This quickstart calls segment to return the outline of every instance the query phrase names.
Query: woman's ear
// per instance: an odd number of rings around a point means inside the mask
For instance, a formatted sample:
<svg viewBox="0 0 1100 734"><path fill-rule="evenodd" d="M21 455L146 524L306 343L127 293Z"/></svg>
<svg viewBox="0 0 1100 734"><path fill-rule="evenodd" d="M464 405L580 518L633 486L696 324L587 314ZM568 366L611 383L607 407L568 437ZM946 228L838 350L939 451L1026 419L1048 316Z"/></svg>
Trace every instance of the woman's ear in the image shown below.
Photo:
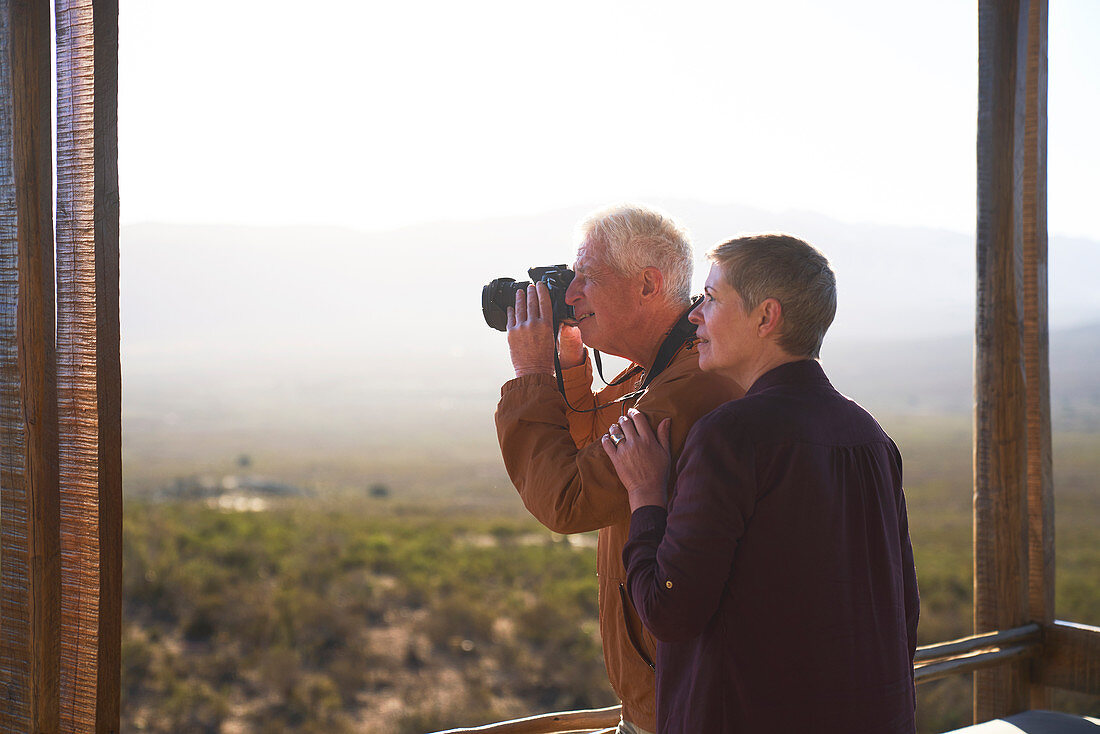
<svg viewBox="0 0 1100 734"><path fill-rule="evenodd" d="M762 337L772 334L778 334L780 325L782 320L782 307L780 302L776 298L772 297L764 299L758 307L759 316L758 327L758 335Z"/></svg>

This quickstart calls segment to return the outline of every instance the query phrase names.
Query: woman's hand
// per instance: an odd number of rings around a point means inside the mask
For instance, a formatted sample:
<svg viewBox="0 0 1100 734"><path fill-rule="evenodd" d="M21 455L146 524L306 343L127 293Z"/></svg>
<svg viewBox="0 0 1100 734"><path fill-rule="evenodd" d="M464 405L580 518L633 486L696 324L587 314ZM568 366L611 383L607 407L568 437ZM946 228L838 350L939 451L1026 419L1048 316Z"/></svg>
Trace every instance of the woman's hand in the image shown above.
<svg viewBox="0 0 1100 734"><path fill-rule="evenodd" d="M609 432L602 437L602 446L612 461L620 480L627 489L631 512L645 505L666 506L666 493L670 464L670 419L664 419L660 424L655 435L644 415L633 408L609 428Z"/></svg>

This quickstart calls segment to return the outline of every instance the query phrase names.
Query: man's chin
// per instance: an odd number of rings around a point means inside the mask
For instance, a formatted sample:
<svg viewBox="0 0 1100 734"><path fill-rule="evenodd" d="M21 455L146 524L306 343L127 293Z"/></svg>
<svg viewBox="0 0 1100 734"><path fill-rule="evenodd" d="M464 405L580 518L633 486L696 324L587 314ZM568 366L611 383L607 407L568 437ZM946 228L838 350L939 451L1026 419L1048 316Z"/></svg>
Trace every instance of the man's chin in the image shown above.
<svg viewBox="0 0 1100 734"><path fill-rule="evenodd" d="M580 331L582 341L588 348L600 351L606 351L601 345L601 341L599 337L599 332L594 321L593 317L589 316L578 322L578 327Z"/></svg>

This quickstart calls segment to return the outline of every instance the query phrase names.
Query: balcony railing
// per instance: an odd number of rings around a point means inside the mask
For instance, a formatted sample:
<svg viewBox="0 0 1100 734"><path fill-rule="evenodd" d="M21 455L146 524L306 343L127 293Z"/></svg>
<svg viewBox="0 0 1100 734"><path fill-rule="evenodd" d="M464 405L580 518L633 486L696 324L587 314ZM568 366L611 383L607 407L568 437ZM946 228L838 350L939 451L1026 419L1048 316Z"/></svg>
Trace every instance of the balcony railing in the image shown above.
<svg viewBox="0 0 1100 734"><path fill-rule="evenodd" d="M1100 649L1100 628L1077 625L1059 621L1045 628L1036 622L1011 629L975 635L955 640L918 647L914 659L914 678L917 685L950 676L999 666L1012 661L1044 654L1054 662L1053 678L1058 676L1058 647L1062 639L1080 652L1081 660L1073 665L1085 678L1095 675L1100 665L1097 654ZM607 708L543 714L470 728L451 729L438 734L608 734L614 731L620 717L620 706Z"/></svg>

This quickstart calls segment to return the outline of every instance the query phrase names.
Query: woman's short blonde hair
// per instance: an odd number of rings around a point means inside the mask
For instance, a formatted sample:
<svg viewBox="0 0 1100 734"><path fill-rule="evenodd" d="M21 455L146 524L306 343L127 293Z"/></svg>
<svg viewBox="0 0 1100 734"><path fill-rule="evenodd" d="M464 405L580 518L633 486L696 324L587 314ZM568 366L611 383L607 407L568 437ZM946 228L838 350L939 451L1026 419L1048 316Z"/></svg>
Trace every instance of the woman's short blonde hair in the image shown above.
<svg viewBox="0 0 1100 734"><path fill-rule="evenodd" d="M762 234L734 238L708 251L708 258L720 267L726 280L741 297L746 311L750 311L767 298L776 298L782 306L782 321L777 342L791 356L818 358L825 333L834 319L837 301L835 275L826 257L818 250L801 239L785 234Z"/></svg>

